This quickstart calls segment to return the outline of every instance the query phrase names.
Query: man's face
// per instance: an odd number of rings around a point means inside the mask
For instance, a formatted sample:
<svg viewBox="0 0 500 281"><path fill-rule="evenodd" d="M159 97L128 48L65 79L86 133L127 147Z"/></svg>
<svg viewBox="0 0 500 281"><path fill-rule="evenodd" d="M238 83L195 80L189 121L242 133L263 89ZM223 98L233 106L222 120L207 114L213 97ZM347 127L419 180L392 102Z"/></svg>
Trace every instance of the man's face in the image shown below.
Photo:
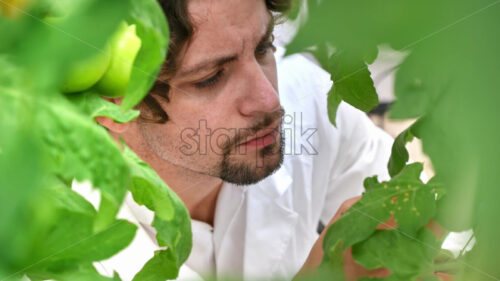
<svg viewBox="0 0 500 281"><path fill-rule="evenodd" d="M268 176L280 166L283 158L283 143L281 131L281 118L284 112L279 103L276 66L271 39L272 28L270 15L263 0L189 0L188 11L195 32L188 45L182 50L175 76L169 80L171 89L169 95L170 103L158 98L162 107L169 116L169 121L164 124L139 123L140 132L151 150L165 160L196 172L220 178L226 181L239 184L247 184L254 183Z"/></svg>

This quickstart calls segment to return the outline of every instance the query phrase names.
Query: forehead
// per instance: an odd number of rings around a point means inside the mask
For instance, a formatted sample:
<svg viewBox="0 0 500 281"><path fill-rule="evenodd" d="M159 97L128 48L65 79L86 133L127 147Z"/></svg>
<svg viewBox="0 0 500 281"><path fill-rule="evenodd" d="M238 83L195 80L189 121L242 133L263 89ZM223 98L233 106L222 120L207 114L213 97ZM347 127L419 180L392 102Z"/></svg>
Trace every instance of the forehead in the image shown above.
<svg viewBox="0 0 500 281"><path fill-rule="evenodd" d="M256 45L261 37L265 32L271 17L264 0L190 0L188 3L188 13L194 29L194 33L182 59L181 68L213 55L236 54L242 53L244 49Z"/></svg>

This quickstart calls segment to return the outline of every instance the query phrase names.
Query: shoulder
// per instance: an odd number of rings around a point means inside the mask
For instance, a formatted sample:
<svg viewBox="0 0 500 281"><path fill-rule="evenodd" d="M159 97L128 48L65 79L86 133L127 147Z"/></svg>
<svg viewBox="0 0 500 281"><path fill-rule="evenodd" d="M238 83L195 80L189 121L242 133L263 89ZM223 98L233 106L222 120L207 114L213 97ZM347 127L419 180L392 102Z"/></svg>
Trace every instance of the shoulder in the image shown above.
<svg viewBox="0 0 500 281"><path fill-rule="evenodd" d="M350 135L360 125L374 127L371 121L367 118L365 113L343 102L339 106L337 114L337 126L335 127L331 124L328 118L327 101L328 94L334 83L330 80L330 74L320 67L313 57L308 54L301 53L283 57L284 52L284 48L279 48L276 53L280 100L287 113L301 112L303 121L320 126L325 130L333 134L339 134Z"/></svg>
<svg viewBox="0 0 500 281"><path fill-rule="evenodd" d="M330 74L321 68L312 57L304 54L299 54L283 57L284 49L280 48L277 52L278 78L280 101L285 110L285 114L283 122L287 147L291 147L287 154L300 155L301 160L314 154L313 160L321 163L322 169L327 169L323 160L328 157L330 164L334 163L339 150L354 147L357 142L362 142L369 137L379 137L386 138L385 134L378 129L369 119L366 114L343 102L338 109L336 121L336 127L331 124L328 117L327 100L328 94L333 84L330 78Z"/></svg>
<svg viewBox="0 0 500 281"><path fill-rule="evenodd" d="M354 149L357 145L361 145L371 140L376 140L390 146L392 145L392 138L373 124L366 114L346 103L342 102L338 109L336 119L337 127L331 124L328 117L327 102L328 93L333 84L330 78L330 74L321 68L311 55L299 54L283 57L284 49L279 47L276 54L278 69L278 79L280 99L286 113L284 122L285 128L291 128L295 130L295 141L304 142L303 135L305 129L311 128L318 131L306 141L316 144L318 149L323 149L322 154L328 154L328 157L336 156L336 151Z"/></svg>

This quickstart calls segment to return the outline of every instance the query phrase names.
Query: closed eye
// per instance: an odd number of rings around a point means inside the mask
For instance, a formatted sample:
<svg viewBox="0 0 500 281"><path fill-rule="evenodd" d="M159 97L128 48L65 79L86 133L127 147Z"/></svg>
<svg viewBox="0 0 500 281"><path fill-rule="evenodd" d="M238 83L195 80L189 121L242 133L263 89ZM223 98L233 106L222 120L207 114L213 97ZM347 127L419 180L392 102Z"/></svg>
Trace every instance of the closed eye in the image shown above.
<svg viewBox="0 0 500 281"><path fill-rule="evenodd" d="M217 73L210 77L202 81L194 83L194 85L196 88L200 88L200 89L213 86L217 83L220 77L222 76L223 72L222 70L219 70Z"/></svg>
<svg viewBox="0 0 500 281"><path fill-rule="evenodd" d="M273 52L276 51L276 47L274 45L272 41L265 43L258 46L255 51L256 56L261 57L267 54L267 51L271 49Z"/></svg>

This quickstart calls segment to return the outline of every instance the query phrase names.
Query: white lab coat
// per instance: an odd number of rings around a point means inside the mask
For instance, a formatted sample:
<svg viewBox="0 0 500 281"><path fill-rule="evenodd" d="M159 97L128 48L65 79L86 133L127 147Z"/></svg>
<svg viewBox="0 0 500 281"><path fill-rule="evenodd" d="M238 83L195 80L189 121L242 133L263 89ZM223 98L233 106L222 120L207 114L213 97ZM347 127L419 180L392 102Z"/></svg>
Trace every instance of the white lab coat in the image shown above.
<svg viewBox="0 0 500 281"><path fill-rule="evenodd" d="M247 280L280 278L291 279L302 266L318 236L317 230L318 222L328 223L344 200L362 194L364 177L375 175L387 180L387 164L393 139L377 127L363 113L344 103L340 106L337 117L337 128L331 125L327 116L326 96L331 86L329 74L301 54L281 59L281 48L277 53L280 99L286 113L284 127L286 145L284 163L277 172L258 183L250 186L240 186L224 183L217 200L214 227L198 221L193 221L193 250L180 275L180 280L195 280L207 275L239 277ZM133 242L128 248L109 260L95 264L101 273L111 275L115 269L124 280L130 280L157 248L154 229L149 226L154 213L136 204L129 195L119 215L141 226Z"/></svg>

